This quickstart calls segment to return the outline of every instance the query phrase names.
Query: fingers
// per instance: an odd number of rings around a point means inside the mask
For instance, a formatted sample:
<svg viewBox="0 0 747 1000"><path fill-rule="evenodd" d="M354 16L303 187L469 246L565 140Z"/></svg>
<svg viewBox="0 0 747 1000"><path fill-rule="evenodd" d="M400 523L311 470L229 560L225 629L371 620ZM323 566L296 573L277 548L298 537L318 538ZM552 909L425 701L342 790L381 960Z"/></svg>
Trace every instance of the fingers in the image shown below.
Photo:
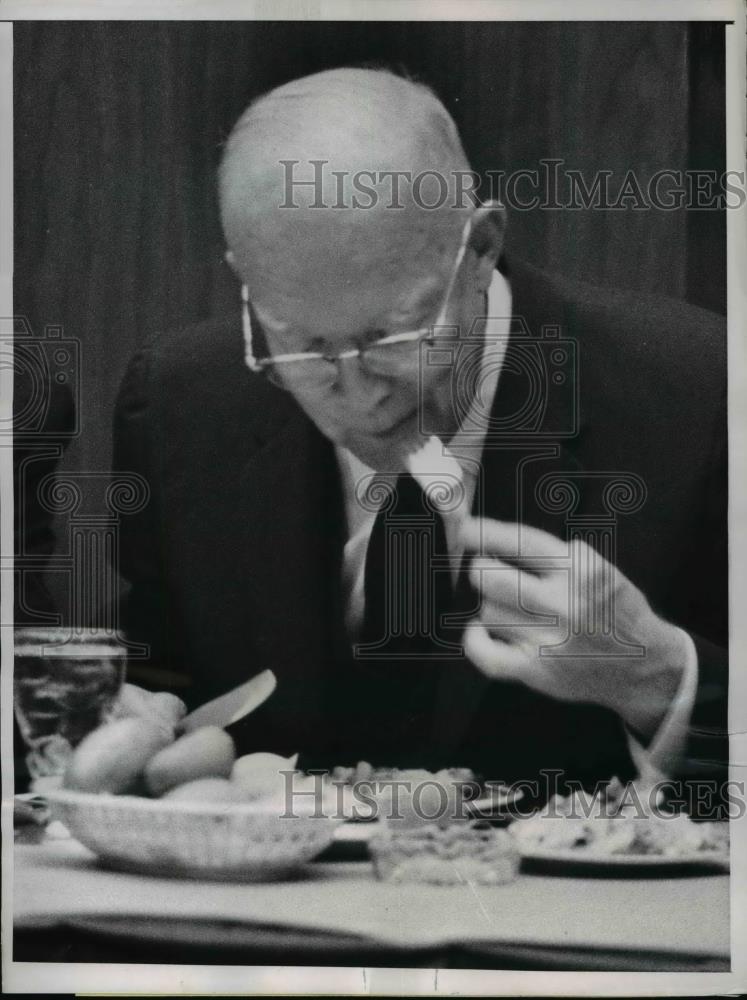
<svg viewBox="0 0 747 1000"><path fill-rule="evenodd" d="M543 530L528 525L486 518L471 517L465 519L461 527L463 544L471 551L480 551L513 556L520 555L532 558L560 556L567 556L568 547L566 542Z"/></svg>
<svg viewBox="0 0 747 1000"><path fill-rule="evenodd" d="M550 601L552 594L547 579L511 566L500 560L483 557L475 557L472 561L469 572L470 581L477 592L493 603L508 605L513 607L526 605L539 612L553 613L554 609L546 608Z"/></svg>
<svg viewBox="0 0 747 1000"><path fill-rule="evenodd" d="M507 565L498 559L474 558L470 571L470 580L480 598L480 618L483 624L492 629L498 628L507 641L545 641L548 628L557 628L559 622L567 617L569 600L567 574L563 572L539 576Z"/></svg>
<svg viewBox="0 0 747 1000"><path fill-rule="evenodd" d="M571 550L566 542L540 529L513 522L505 522L487 518L467 518L460 528L460 537L466 551L502 559L508 564L520 565L537 575L566 564Z"/></svg>
<svg viewBox="0 0 747 1000"><path fill-rule="evenodd" d="M523 593L529 594L533 592L531 585L532 578L547 579L559 570L570 572L574 587L588 591L590 597L603 596L627 582L611 562L595 548L578 538L566 542L540 529L521 524L472 517L465 519L460 529L460 537L466 551L478 553L472 564L478 564L480 557L488 557L507 567L521 567L526 571L521 580Z"/></svg>
<svg viewBox="0 0 747 1000"><path fill-rule="evenodd" d="M473 664L491 678L507 680L521 679L521 668L526 658L520 647L493 637L481 622L471 621L464 630L463 644L465 654Z"/></svg>

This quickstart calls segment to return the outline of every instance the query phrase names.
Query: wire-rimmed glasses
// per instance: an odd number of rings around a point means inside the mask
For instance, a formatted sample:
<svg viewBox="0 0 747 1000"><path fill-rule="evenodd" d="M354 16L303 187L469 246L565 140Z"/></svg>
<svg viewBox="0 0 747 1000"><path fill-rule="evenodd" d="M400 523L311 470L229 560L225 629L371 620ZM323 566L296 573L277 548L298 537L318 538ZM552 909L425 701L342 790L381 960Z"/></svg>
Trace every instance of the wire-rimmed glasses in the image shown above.
<svg viewBox="0 0 747 1000"><path fill-rule="evenodd" d="M433 324L414 330L393 334L337 353L315 352L289 353L257 357L254 350L254 338L252 324L252 312L247 285L242 285L242 319L245 348L245 362L251 371L263 374L276 384L285 387L287 383L326 386L334 384L339 377L340 366L344 361L356 359L366 373L384 378L395 378L417 372L420 356L420 346L424 343L435 344L438 327L446 327L445 318L457 277L466 249L472 221L472 216L465 224L461 240L437 317Z"/></svg>

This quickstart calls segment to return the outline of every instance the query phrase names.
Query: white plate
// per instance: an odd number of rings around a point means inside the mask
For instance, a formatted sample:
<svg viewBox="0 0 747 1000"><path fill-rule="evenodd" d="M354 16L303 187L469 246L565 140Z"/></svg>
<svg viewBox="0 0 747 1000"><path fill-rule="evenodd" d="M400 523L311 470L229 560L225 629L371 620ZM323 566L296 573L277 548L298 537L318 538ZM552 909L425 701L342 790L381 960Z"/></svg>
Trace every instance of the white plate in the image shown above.
<svg viewBox="0 0 747 1000"><path fill-rule="evenodd" d="M678 856L629 854L604 855L580 848L571 850L539 850L520 847L523 861L549 871L594 873L611 876L617 873L633 873L637 871L649 874L664 874L688 870L693 873L700 873L717 871L729 873L729 856L715 851L694 852Z"/></svg>
<svg viewBox="0 0 747 1000"><path fill-rule="evenodd" d="M693 873L721 872L729 873L729 856L716 852L696 852L679 856L627 854L603 855L582 849L547 851L524 849L519 846L523 860L527 865L558 873L578 873L612 876L616 874L633 874L637 872L650 875L664 874L687 871ZM376 832L379 825L377 821L345 823L336 829L333 842L347 848L364 847Z"/></svg>
<svg viewBox="0 0 747 1000"><path fill-rule="evenodd" d="M378 827L378 821L374 821L367 822L347 822L337 828L334 834L334 841L344 843L368 843Z"/></svg>

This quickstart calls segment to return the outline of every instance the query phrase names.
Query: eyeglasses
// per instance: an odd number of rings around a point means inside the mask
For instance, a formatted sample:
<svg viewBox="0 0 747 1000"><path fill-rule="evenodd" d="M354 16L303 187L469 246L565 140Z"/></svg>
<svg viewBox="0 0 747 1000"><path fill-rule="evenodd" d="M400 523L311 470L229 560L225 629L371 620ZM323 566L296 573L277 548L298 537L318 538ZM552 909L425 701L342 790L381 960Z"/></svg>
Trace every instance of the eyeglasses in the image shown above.
<svg viewBox="0 0 747 1000"><path fill-rule="evenodd" d="M360 346L336 353L314 352L290 353L257 357L254 352L254 341L248 287L242 284L242 320L245 345L245 362L251 371L264 374L273 382L282 387L292 384L330 386L338 380L341 362L356 359L365 373L384 378L395 378L417 372L421 343L436 343L436 328L446 326L445 319L458 273L465 254L472 223L471 217L466 222L459 247L436 320L432 325L414 330L390 335Z"/></svg>

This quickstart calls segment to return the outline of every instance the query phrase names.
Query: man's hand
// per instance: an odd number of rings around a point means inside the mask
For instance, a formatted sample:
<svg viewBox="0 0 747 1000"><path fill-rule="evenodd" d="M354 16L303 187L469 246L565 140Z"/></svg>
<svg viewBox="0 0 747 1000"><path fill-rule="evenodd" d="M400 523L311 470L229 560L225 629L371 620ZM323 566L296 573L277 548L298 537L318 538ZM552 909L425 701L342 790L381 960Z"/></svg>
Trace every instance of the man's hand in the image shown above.
<svg viewBox="0 0 747 1000"><path fill-rule="evenodd" d="M536 528L494 520L469 518L461 528L465 551L475 553L470 570L471 581L482 601L479 616L467 625L464 636L465 655L491 678L521 682L546 695L568 701L596 703L614 710L642 738L653 736L679 689L690 641L685 632L654 614L642 592L593 548L578 539L568 543Z"/></svg>

